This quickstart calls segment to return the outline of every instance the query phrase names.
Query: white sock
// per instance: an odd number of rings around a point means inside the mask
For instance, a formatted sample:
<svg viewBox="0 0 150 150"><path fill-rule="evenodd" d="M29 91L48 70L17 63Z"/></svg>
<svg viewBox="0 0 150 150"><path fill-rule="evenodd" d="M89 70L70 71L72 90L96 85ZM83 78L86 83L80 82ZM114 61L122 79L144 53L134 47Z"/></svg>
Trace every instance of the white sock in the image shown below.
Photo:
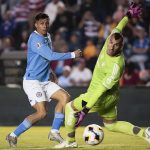
<svg viewBox="0 0 150 150"><path fill-rule="evenodd" d="M55 129L51 129L51 132L54 133L59 133L59 130Z"/></svg>
<svg viewBox="0 0 150 150"><path fill-rule="evenodd" d="M14 137L18 137L12 132L10 135L10 136Z"/></svg>

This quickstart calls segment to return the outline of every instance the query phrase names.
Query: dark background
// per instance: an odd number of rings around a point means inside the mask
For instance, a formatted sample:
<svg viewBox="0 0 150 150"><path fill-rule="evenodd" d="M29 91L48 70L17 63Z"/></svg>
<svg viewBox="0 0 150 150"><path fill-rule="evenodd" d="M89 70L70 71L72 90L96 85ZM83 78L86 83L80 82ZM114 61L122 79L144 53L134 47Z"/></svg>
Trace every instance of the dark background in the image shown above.
<svg viewBox="0 0 150 150"><path fill-rule="evenodd" d="M143 126L149 126L150 124L150 107L150 89L148 88L140 87L132 88L134 87L130 88L122 88L120 92L120 99L118 107L118 120L125 120L130 122L136 125ZM22 122L24 118L33 112L32 108L29 103L27 98L23 90L23 89L18 88L14 88L0 87L0 126L9 125L17 125L21 122ZM54 100L49 103L49 113L47 117L35 125L51 125L52 123L54 112L55 104ZM102 125L102 121L95 112L94 114L89 114L85 120L84 121L82 125L86 125L89 124L94 123ZM70 89L66 89L70 94L72 97L72 99L76 97L81 93L84 93L86 90L86 88L68 88Z"/></svg>

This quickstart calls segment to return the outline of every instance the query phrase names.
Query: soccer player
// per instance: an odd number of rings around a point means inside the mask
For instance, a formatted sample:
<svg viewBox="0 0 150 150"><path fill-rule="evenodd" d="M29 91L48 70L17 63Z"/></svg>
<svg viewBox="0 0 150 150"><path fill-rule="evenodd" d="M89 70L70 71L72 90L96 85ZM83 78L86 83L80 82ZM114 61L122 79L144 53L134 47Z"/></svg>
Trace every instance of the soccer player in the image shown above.
<svg viewBox="0 0 150 150"><path fill-rule="evenodd" d="M75 128L78 127L88 112L98 112L103 119L104 127L111 131L119 132L131 135L135 135L145 139L150 143L150 127L145 130L139 127L135 126L128 122L122 121L117 121L117 108L116 106L118 101L119 95L119 90L118 92L119 84L119 80L123 72L124 66L124 58L122 50L123 46L123 38L122 31L128 22L128 20L132 17L138 18L141 14L141 6L137 4L132 3L129 8L126 15L124 17L106 40L98 59L95 67L91 83L86 93L81 95L71 102L66 105L65 112L65 125L67 133L67 140L62 143L55 146L55 148L74 147L78 146L75 139ZM148 137L147 135L148 132Z"/></svg>
<svg viewBox="0 0 150 150"><path fill-rule="evenodd" d="M17 139L21 134L27 130L34 124L45 117L47 113L47 109L46 104L53 99L57 101L58 102L55 109L55 114L54 119L52 125L52 129L49 134L48 139L52 140L58 141L60 144L63 140L64 139L60 136L59 129L64 119L64 112L66 103L69 102L70 98L69 94L55 83L49 80L50 73L53 80L54 81L56 81L56 78L49 65L51 61L56 60L62 60L76 58L81 56L81 51L79 50L75 50L74 52L62 53L53 52L52 48L52 44L50 34L48 33L49 25L49 19L48 15L43 13L40 13L35 16L35 31L31 33L31 34L28 41L27 62L27 66L23 82L23 88L28 97L29 101L31 105L35 110L36 112L26 117L22 123L11 133L7 135L6 139L10 145L10 146L15 147L17 144Z"/></svg>

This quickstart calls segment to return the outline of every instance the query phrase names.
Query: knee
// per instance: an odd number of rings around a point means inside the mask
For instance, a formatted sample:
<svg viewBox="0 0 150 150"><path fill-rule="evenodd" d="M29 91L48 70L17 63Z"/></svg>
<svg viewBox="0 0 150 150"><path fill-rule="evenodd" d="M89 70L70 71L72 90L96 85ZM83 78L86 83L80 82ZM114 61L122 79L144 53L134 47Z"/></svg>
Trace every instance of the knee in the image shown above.
<svg viewBox="0 0 150 150"><path fill-rule="evenodd" d="M115 123L104 123L104 127L108 130L110 131L114 131L115 125Z"/></svg>
<svg viewBox="0 0 150 150"><path fill-rule="evenodd" d="M42 111L38 112L38 116L40 120L46 117L47 113L46 109L45 111Z"/></svg>
<svg viewBox="0 0 150 150"><path fill-rule="evenodd" d="M66 92L64 92L61 97L61 102L62 100L63 104L67 104L70 100L71 99L70 95Z"/></svg>

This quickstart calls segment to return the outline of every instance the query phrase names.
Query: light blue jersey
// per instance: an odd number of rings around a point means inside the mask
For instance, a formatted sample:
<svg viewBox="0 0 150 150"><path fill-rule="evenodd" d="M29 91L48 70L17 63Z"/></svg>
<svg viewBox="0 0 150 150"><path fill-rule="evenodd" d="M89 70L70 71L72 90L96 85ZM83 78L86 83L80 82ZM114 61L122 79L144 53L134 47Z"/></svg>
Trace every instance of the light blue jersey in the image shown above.
<svg viewBox="0 0 150 150"><path fill-rule="evenodd" d="M27 60L27 65L26 72L24 76L25 79L28 80L35 80L44 81L48 81L51 70L50 72L50 61L57 60L62 60L69 59L73 58L73 54L72 56L71 52L65 53L61 53L53 52L52 48L52 44L50 34L49 34L45 37L41 35L36 31L32 32L29 38L28 43Z"/></svg>

